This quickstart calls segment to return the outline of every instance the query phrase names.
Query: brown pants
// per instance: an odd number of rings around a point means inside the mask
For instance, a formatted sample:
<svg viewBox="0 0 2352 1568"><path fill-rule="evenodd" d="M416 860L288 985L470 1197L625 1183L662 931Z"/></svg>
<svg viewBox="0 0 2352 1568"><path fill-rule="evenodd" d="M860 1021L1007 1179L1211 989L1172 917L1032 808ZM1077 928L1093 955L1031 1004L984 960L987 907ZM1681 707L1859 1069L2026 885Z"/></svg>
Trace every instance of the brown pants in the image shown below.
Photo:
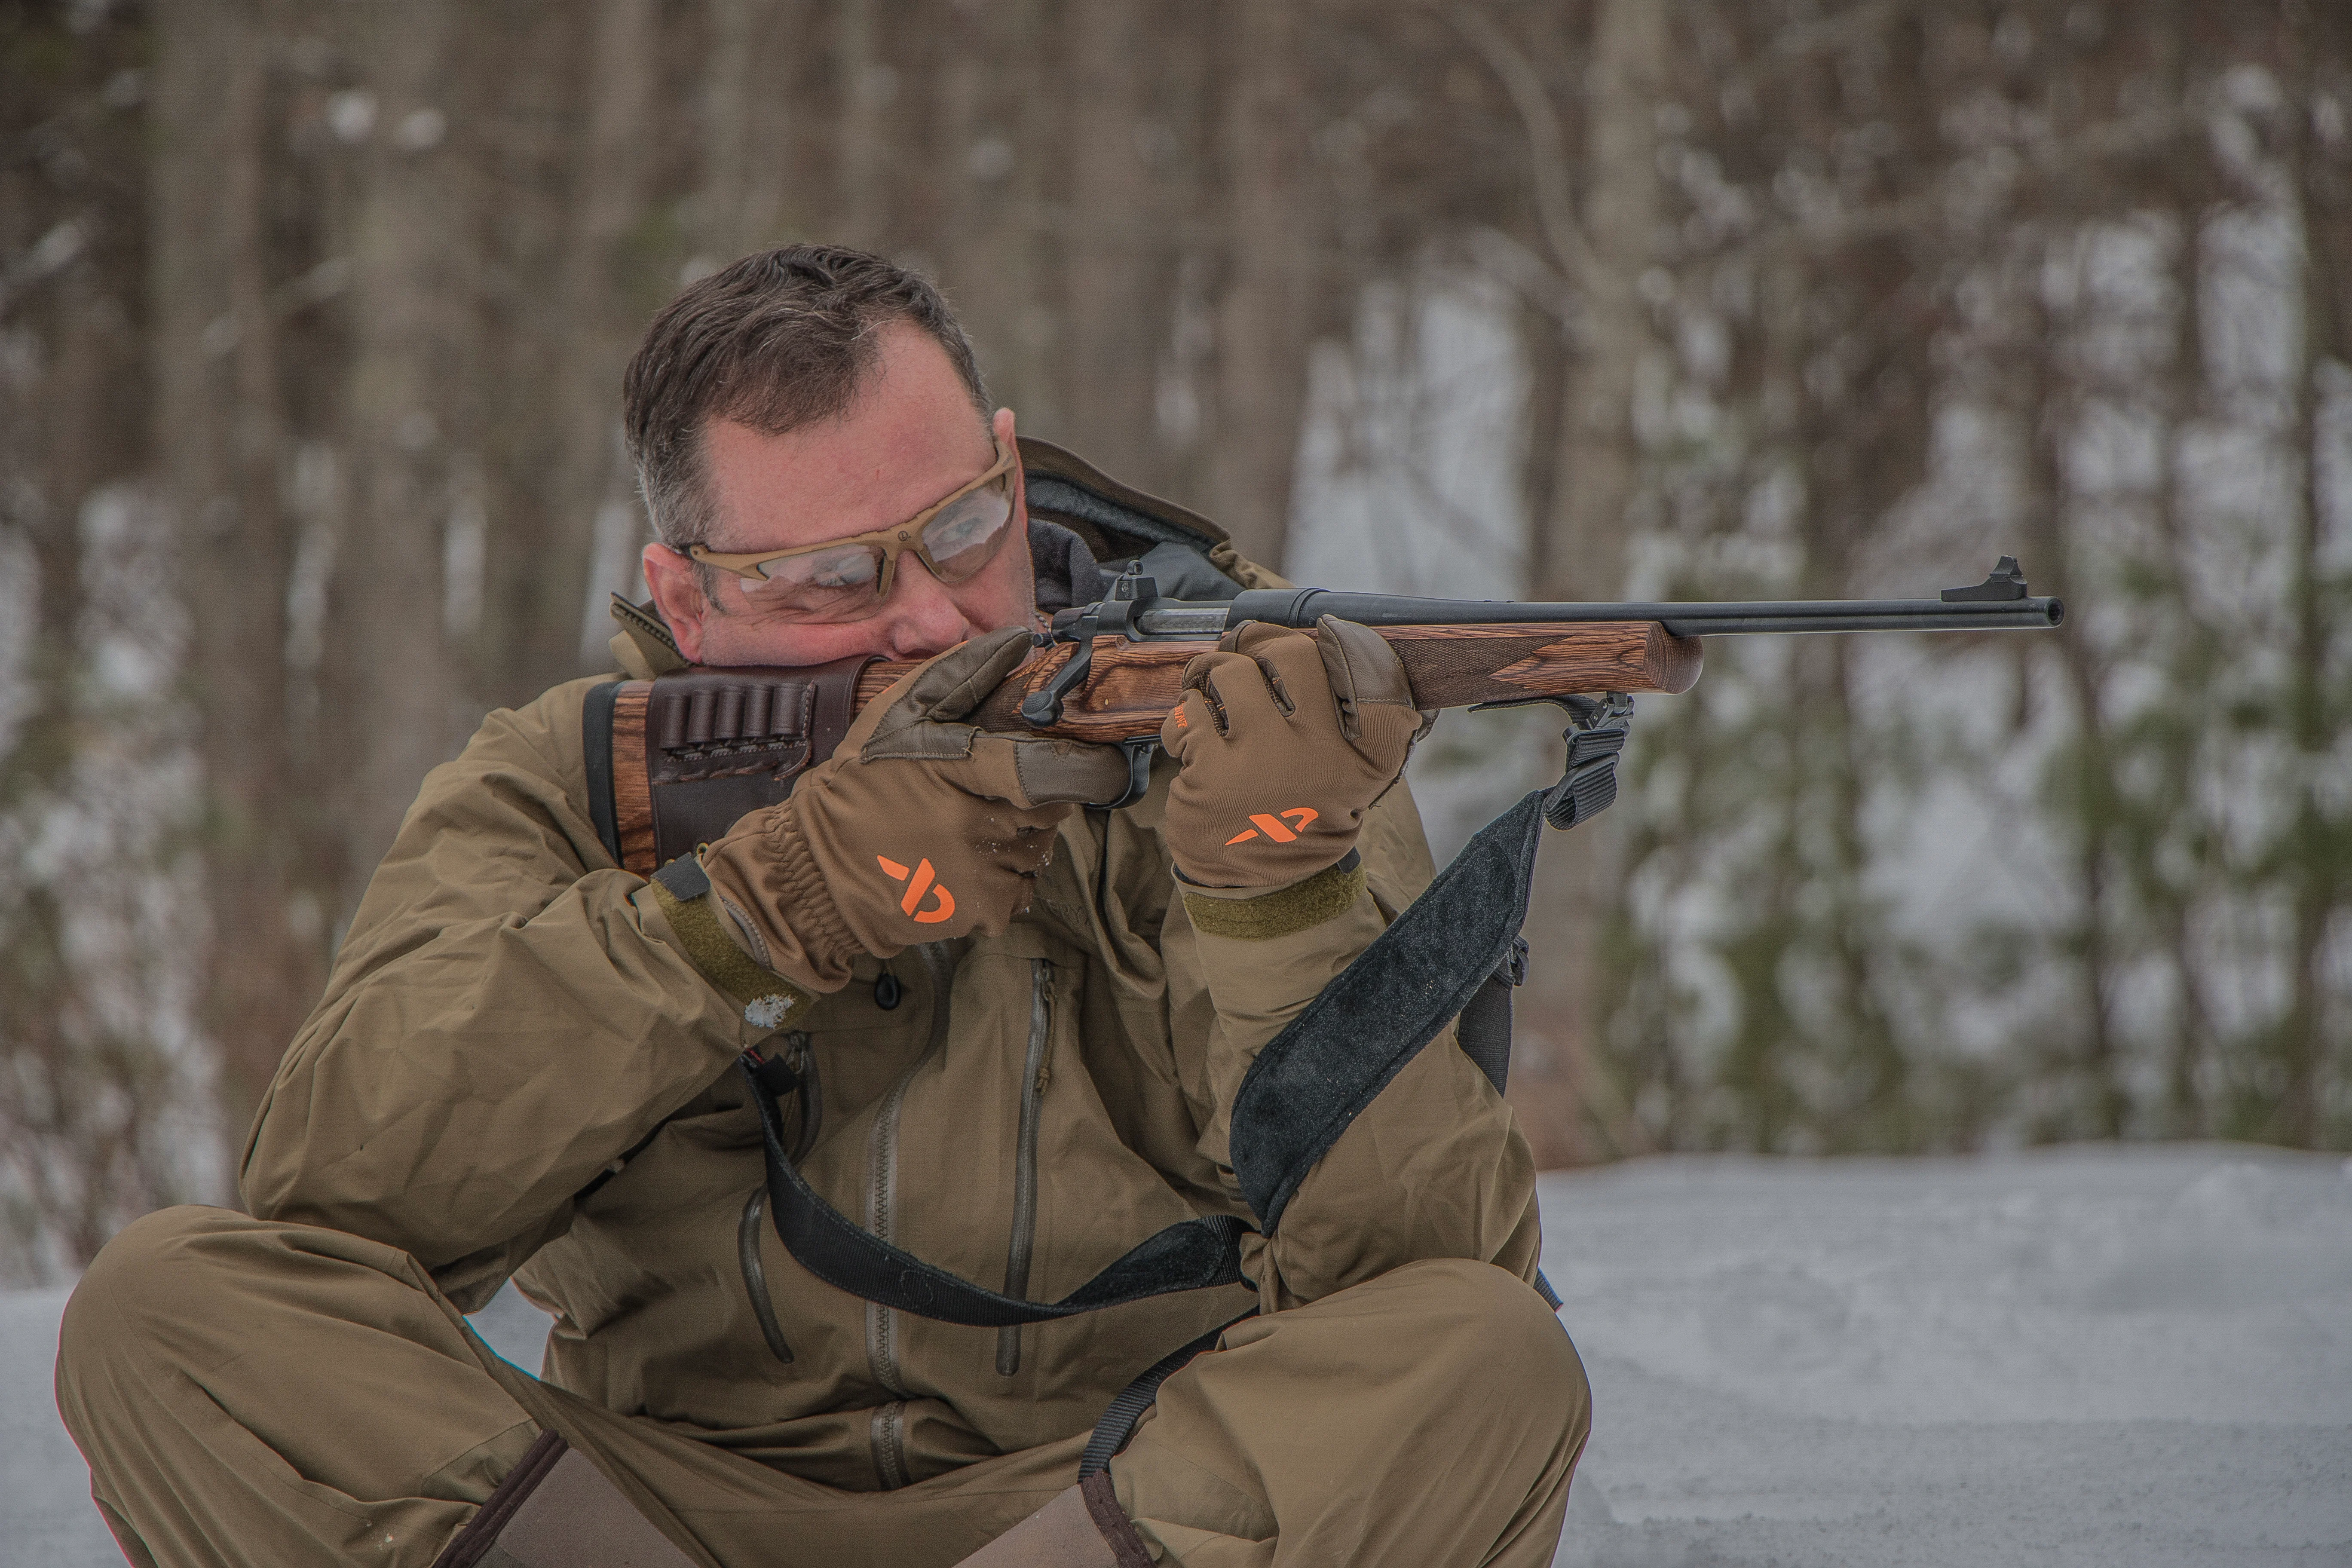
<svg viewBox="0 0 2352 1568"><path fill-rule="evenodd" d="M94 1472L93 1495L134 1564L162 1568L341 1562L426 1568L544 1428L583 1451L691 1557L717 1565L955 1563L1072 1484L1085 1436L989 1459L892 1492L843 1492L727 1452L677 1424L623 1415L520 1373L488 1352L409 1254L354 1236L185 1206L148 1215L110 1242L89 1270L64 1316L58 1375L59 1408ZM1308 1306L1235 1327L1223 1348L1169 1379L1134 1443L1112 1468L1118 1497L1159 1557L1185 1564L1549 1564L1555 1551L1571 1472L1589 1429L1588 1390L1573 1347L1531 1289L1491 1266L1452 1260L1416 1263Z"/></svg>

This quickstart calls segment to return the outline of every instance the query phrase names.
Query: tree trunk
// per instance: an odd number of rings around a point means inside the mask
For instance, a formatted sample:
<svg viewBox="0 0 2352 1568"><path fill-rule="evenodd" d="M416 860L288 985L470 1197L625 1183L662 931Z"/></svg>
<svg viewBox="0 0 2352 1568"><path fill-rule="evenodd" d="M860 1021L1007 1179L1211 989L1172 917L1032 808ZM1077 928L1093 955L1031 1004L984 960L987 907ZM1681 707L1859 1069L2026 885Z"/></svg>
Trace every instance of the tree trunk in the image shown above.
<svg viewBox="0 0 2352 1568"><path fill-rule="evenodd" d="M56 10L13 18L0 62L0 139L37 153L0 166L0 250L9 279L0 309L8 351L0 393L0 567L16 615L0 735L0 1283L70 1279L121 1224L155 1204L219 1196L184 1175L219 1169L214 1151L193 1152L155 1126L177 1105L200 1121L208 1110L210 1068L172 1050L180 1020L152 1006L126 1013L105 1005L179 972L184 955L122 925L122 910L154 897L159 861L175 853L184 817L152 821L152 783L121 793L104 773L180 754L186 731L163 710L171 695L144 693L125 714L122 691L90 656L128 631L123 616L153 614L154 509L132 499L131 479L151 465L147 339L141 334L149 139L143 119L108 103L105 85L136 63L152 65L152 24L142 16L93 19ZM175 651L160 637L137 638L155 652Z"/></svg>
<svg viewBox="0 0 2352 1568"><path fill-rule="evenodd" d="M1666 85L1673 7L1664 0L1600 0L1588 78L1592 86L1585 142L1590 181L1582 218L1592 264L1575 280L1582 293L1584 330L1565 396L1551 510L1535 541L1533 577L1538 599L1613 599L1623 590L1628 508L1635 491L1640 466L1630 414L1638 367L1653 342L1648 308L1639 296L1640 279L1652 263L1661 201L1654 120Z"/></svg>
<svg viewBox="0 0 2352 1568"><path fill-rule="evenodd" d="M1049 184L1067 108L1056 89L1055 40L1044 0L998 0L984 8L957 8L946 43L941 97L943 136L934 156L944 170L937 242L943 269L940 283L967 326L995 403L1015 408L1023 434L1070 441L1063 416L1069 389L1054 367L1055 285L1062 267L1084 268L1086 256L1059 259L1048 241Z"/></svg>
<svg viewBox="0 0 2352 1568"><path fill-rule="evenodd" d="M646 171L652 161L650 105L656 90L656 8L652 0L600 0L593 16L584 142L578 160L565 268L557 283L568 324L551 401L563 458L551 484L553 508L538 511L544 533L524 537L505 552L507 600L495 624L500 653L488 669L519 700L585 668L604 668L611 625L606 595L637 586L636 551L647 535L622 447L618 387L640 328L628 278L628 239L646 204Z"/></svg>
<svg viewBox="0 0 2352 1568"><path fill-rule="evenodd" d="M778 243L786 226L788 173L793 163L792 47L806 28L806 0L711 0L709 38L703 79L701 110L703 175L692 237L705 258L722 266L759 247Z"/></svg>
<svg viewBox="0 0 2352 1568"><path fill-rule="evenodd" d="M2057 656L2074 705L2077 728L2072 799L2074 893L2082 903L2076 930L2079 1045L2067 1044L2080 1100L2071 1111L2074 1123L2048 1130L2066 1135L2118 1138L2124 1131L2129 1103L2121 1074L2114 1006L2117 957L2114 950L2111 838L2117 812L2101 660L2080 620L2072 618L2058 632ZM2024 245L2016 277L2024 324L2019 329L2019 430L2025 451L2025 536L2033 542L2036 583L2044 594L2073 598L2072 543L2066 504L2063 445L2071 421L2060 378L2064 373L2050 350L2053 334L2061 330L2040 297L2047 238L2034 238Z"/></svg>
<svg viewBox="0 0 2352 1568"><path fill-rule="evenodd" d="M452 756L473 716L464 711L444 624L452 615L450 566L477 574L472 591L480 593L480 555L466 560L467 540L450 537L453 455L467 411L451 405L450 389L461 385L470 266L463 174L445 142L454 0L383 1L363 16L373 37L372 85L381 107L379 132L369 151L352 235L353 344L347 385L352 500L331 598L337 634L323 668L321 704L344 784L339 818L348 884L339 914L349 910L390 842L425 771Z"/></svg>
<svg viewBox="0 0 2352 1568"><path fill-rule="evenodd" d="M2172 215L2179 226L2169 265L2169 283L2177 302L2170 323L2168 362L2151 394L2158 423L2158 464L2152 509L2162 546L2162 566L2180 584L2191 581L2195 571L2181 441L2195 417L2204 377L2199 222L2211 204L2210 168L2188 159L2167 159L2153 173L2151 198ZM2168 1106L2164 1131L2173 1138L2202 1138L2212 1132L2211 1110L2203 1080L2219 1042L2206 968L2213 957L2196 936L2194 918L2202 888L2193 886L2171 900L2162 912L2164 942L2179 989L2165 1064ZM2189 103L2187 0L2159 0L2151 8L2147 31L2153 79L2160 85L2163 103L2185 109Z"/></svg>
<svg viewBox="0 0 2352 1568"><path fill-rule="evenodd" d="M212 936L200 1016L221 1052L221 1098L230 1136L237 1138L320 983L323 955L314 929L299 929L292 910L306 879L287 810L292 784L284 668L286 571L293 543L279 504L277 464L282 418L268 271L264 203L270 129L266 97L271 7L256 0L186 0L157 11L152 222L157 441L165 493L177 527L191 628L189 668L200 721L206 796L205 854Z"/></svg>
<svg viewBox="0 0 2352 1568"><path fill-rule="evenodd" d="M1533 519L1529 570L1534 598L1564 600L1614 598L1624 587L1628 511L1641 472L1631 414L1636 374L1654 337L1637 284L1651 258L1661 199L1655 161L1654 114L1665 89L1671 8L1665 0L1601 0L1587 79L1592 84L1585 135L1590 184L1582 216L1589 262L1573 279L1581 292L1581 331L1554 404L1559 411L1557 453L1535 467L1549 506ZM1546 843L1532 898L1531 923L1549 935L1553 951L1532 984L1528 1002L1554 1036L1558 1062L1583 1104L1587 1120L1620 1154L1643 1152L1643 1135L1599 1048L1600 995L1595 971L1603 903L1612 896L1611 847L1621 828L1605 816L1597 826ZM1561 1159L1591 1157L1562 1124L1544 1152Z"/></svg>
<svg viewBox="0 0 2352 1568"><path fill-rule="evenodd" d="M1156 367L1166 331L1176 256L1164 192L1157 187L1144 144L1153 82L1163 62L1139 0L1088 0L1072 16L1071 204L1086 218L1087 255L1071 258L1067 284L1069 348L1063 361L1069 443L1113 475L1150 489L1166 486L1155 428Z"/></svg>
<svg viewBox="0 0 2352 1568"><path fill-rule="evenodd" d="M1307 179L1302 100L1305 93L1300 0L1230 0L1225 28L1229 49L1220 139L1224 181L1224 277L1215 309L1215 408L1207 500L1211 514L1229 530L1243 555L1278 569L1284 556L1307 375L1313 249L1318 231L1316 195Z"/></svg>
<svg viewBox="0 0 2352 1568"><path fill-rule="evenodd" d="M827 238L868 250L883 243L888 193L882 187L886 173L886 99L894 78L886 75L879 53L878 0L837 0L833 43L838 119L835 132L837 193L834 230Z"/></svg>
<svg viewBox="0 0 2352 1568"><path fill-rule="evenodd" d="M2275 1136L2292 1146L2315 1147L2322 1142L2322 1107L2330 1079L2328 944L2330 931L2352 894L2352 842L2345 832L2347 811L2322 782L2331 775L2342 709L2328 689L2335 639L2326 580L2340 548L2327 539L2323 377L2352 357L2337 294L2347 257L2335 248L2345 216L2334 199L2344 175L2324 176L2310 130L2317 101L2311 62L2324 57L2313 32L2333 32L2339 45L2352 30L2296 11L2287 31L2298 67L2290 76L2284 117L2291 128L2286 153L2301 230L2302 344L2296 369L2290 429L2299 477L2290 523L2287 613L2292 638L2286 723L2298 759L2287 864L2293 928L2286 952L2290 1003L2279 1025L2277 1052L2286 1080L2276 1112Z"/></svg>

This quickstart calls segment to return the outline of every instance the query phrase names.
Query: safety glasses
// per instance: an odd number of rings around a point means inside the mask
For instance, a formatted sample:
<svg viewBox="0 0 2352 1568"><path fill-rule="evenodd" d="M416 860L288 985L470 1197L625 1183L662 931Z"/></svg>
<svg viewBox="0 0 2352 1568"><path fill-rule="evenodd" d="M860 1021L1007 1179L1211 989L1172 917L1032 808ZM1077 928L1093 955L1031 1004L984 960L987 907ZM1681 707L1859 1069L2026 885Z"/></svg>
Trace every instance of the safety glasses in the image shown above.
<svg viewBox="0 0 2352 1568"><path fill-rule="evenodd" d="M933 506L901 523L877 531L782 551L721 554L698 543L688 548L690 559L741 577L745 600L760 610L803 620L854 621L877 613L892 588L898 557L910 550L942 584L956 584L971 579L992 561L1010 531L1018 472L1016 452L999 439L995 462L986 472Z"/></svg>

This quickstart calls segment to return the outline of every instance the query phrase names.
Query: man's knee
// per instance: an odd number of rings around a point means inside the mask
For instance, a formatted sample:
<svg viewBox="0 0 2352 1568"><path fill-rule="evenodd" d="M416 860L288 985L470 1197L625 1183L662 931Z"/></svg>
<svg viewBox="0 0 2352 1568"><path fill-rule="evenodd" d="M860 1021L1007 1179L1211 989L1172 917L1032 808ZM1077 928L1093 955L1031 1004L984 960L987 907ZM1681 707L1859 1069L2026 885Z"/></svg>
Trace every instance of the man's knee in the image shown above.
<svg viewBox="0 0 2352 1568"><path fill-rule="evenodd" d="M1580 1446L1590 1428L1590 1390L1579 1355L1555 1313L1529 1283L1499 1268L1468 1259L1429 1259L1408 1265L1384 1276L1381 1282L1412 1292L1415 1317L1427 1316L1416 1333L1417 1352L1449 1363L1454 1384L1483 1403L1494 1401L1523 1412L1540 1426L1560 1423L1571 1441Z"/></svg>
<svg viewBox="0 0 2352 1568"><path fill-rule="evenodd" d="M284 1329L289 1319L392 1316L414 1311L433 1289L422 1268L405 1252L363 1237L295 1223L257 1219L226 1208L183 1205L152 1212L124 1228L93 1259L68 1304L60 1328L58 1373L61 1395L77 1376L110 1366L144 1375L173 1367L200 1372L243 1357L257 1340Z"/></svg>
<svg viewBox="0 0 2352 1568"><path fill-rule="evenodd" d="M158 1313L200 1310L203 1300L214 1293L229 1251L221 1242L254 1222L232 1210L197 1205L182 1205L155 1211L131 1223L105 1245L88 1268L67 1305L60 1326L58 1373L61 1393L79 1377L117 1359L146 1337L142 1327Z"/></svg>

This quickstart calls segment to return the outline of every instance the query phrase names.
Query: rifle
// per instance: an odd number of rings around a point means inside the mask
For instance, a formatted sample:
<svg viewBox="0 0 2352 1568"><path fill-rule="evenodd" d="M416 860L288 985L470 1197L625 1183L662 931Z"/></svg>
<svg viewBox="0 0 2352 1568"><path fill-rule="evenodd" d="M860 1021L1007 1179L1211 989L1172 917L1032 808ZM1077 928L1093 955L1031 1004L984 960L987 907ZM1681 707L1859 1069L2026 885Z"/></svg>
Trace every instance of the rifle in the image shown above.
<svg viewBox="0 0 2352 1568"><path fill-rule="evenodd" d="M1704 636L2051 628L2063 623L2062 601L2032 595L2016 558L2004 556L1983 583L1920 600L1639 603L1546 603L1428 599L1306 588L1245 590L1228 602L1164 598L1139 563L1113 583L1108 598L1057 613L1042 647L971 716L981 729L1122 745L1129 752L1133 785L1122 805L1139 797L1160 727L1180 695L1185 665L1231 628L1251 621L1308 628L1326 615L1373 627L1398 654L1418 706L1430 710L1559 701L1590 729L1590 693L1611 693L1613 712L1629 711L1617 694L1685 692L1702 672ZM591 692L585 721L593 815L615 861L642 875L723 832L742 815L785 798L798 774L829 756L857 711L916 666L860 658L807 668L687 668L652 679L610 683Z"/></svg>

